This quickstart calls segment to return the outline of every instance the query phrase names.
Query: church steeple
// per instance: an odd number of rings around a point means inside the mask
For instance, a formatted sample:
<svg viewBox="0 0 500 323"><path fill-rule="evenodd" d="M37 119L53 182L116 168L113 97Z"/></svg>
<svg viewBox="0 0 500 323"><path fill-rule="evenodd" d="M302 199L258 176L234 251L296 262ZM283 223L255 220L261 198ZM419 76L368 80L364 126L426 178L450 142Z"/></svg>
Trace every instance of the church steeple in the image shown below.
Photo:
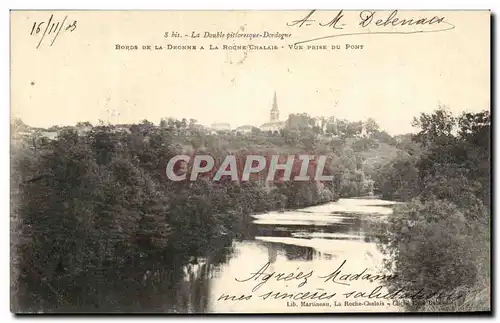
<svg viewBox="0 0 500 323"><path fill-rule="evenodd" d="M272 108L270 114L270 122L278 122L279 120L279 112L277 104L277 99L276 90L274 93L273 103Z"/></svg>

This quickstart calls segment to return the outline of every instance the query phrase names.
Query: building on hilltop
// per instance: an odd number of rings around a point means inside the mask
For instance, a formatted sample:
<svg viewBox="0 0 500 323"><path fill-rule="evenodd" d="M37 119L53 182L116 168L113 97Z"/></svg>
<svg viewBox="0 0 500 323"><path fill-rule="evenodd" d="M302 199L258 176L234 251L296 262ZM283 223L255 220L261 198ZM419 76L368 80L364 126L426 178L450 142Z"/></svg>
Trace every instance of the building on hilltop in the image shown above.
<svg viewBox="0 0 500 323"><path fill-rule="evenodd" d="M277 105L277 101L276 90L274 93L273 103L272 108L270 112L270 122L278 122L279 120L279 110Z"/></svg>
<svg viewBox="0 0 500 323"><path fill-rule="evenodd" d="M237 134L247 134L252 133L252 132L255 127L251 125L245 125L238 127L234 130L233 131Z"/></svg>
<svg viewBox="0 0 500 323"><path fill-rule="evenodd" d="M274 95L272 107L270 111L270 122L264 124L260 126L260 130L265 132L272 131L270 132L278 131L284 128L286 124L284 121L279 121L279 111L277 101L277 97L276 92L275 90Z"/></svg>
<svg viewBox="0 0 500 323"><path fill-rule="evenodd" d="M228 123L213 123L210 128L210 132L213 134L220 132L230 132L231 130L230 124Z"/></svg>

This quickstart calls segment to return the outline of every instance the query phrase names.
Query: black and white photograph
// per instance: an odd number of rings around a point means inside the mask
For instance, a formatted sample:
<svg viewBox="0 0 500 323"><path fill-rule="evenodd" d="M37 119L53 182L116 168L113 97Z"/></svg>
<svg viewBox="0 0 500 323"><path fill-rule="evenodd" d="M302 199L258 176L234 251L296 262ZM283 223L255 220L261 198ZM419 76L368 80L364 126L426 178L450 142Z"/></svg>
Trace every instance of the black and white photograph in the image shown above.
<svg viewBox="0 0 500 323"><path fill-rule="evenodd" d="M150 314L469 313L491 313L491 211L492 207L491 122L491 12L487 10L311 10L245 10L107 10L14 10L10 11L10 311L15 314Z"/></svg>

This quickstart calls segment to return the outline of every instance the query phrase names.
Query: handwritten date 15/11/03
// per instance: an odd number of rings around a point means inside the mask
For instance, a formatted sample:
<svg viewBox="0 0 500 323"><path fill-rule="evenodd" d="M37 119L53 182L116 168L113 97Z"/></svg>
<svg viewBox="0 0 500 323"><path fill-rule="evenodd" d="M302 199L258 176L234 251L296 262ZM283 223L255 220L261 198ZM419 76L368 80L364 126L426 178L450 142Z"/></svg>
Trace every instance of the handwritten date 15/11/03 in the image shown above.
<svg viewBox="0 0 500 323"><path fill-rule="evenodd" d="M55 19L52 13L47 21L35 21L32 26L30 34L32 36L40 37L39 38L36 48L39 48L43 42L46 36L51 38L49 47L53 45L61 32L61 31L68 32L72 32L76 29L77 25L77 21L73 20L72 22L68 21L68 16L66 16L62 20Z"/></svg>

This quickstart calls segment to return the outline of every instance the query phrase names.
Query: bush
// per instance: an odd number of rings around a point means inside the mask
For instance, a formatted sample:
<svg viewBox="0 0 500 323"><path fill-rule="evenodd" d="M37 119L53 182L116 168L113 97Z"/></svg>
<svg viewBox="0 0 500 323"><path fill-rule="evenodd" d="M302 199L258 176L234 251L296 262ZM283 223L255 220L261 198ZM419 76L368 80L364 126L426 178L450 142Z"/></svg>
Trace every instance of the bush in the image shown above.
<svg viewBox="0 0 500 323"><path fill-rule="evenodd" d="M380 248L385 252L389 260L385 262L387 269L398 276L398 280L389 286L390 291L402 288L415 293L422 289L431 292L438 292L442 291L450 293L459 289L473 289L480 278L484 274L482 266L487 260L481 257L488 253L486 236L481 239L471 240L472 235L477 237L477 225L468 221L463 211L451 202L436 199L423 202L417 198L406 204L395 206L394 214L387 223L381 224L382 230L379 236ZM411 308L416 310L419 305Z"/></svg>

